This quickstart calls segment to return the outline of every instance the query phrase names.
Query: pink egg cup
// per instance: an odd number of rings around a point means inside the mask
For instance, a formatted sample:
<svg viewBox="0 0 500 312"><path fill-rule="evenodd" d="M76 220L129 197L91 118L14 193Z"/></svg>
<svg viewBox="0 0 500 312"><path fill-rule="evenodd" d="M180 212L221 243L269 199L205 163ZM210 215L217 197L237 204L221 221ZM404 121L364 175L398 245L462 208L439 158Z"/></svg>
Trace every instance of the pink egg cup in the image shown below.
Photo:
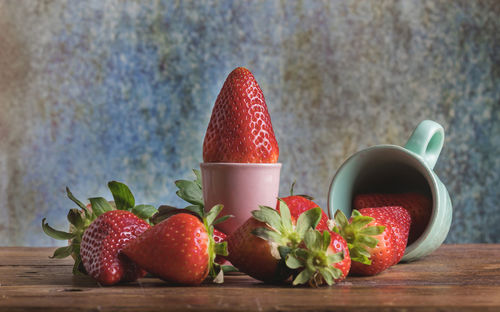
<svg viewBox="0 0 500 312"><path fill-rule="evenodd" d="M232 233L251 216L251 211L258 210L259 205L269 206L274 208L276 205L279 191L279 187L281 163L201 163L202 184L205 207L207 211L215 205L220 204L225 205L220 216L229 214L235 216L226 221L216 225L217 228L228 235Z"/></svg>

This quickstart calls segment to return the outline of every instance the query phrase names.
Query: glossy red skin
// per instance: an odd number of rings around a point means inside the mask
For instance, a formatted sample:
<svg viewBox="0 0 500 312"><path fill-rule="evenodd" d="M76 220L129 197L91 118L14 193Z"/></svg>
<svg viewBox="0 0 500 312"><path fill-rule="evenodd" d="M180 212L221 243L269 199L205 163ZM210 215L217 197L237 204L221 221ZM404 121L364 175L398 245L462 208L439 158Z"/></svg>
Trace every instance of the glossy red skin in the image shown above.
<svg viewBox="0 0 500 312"><path fill-rule="evenodd" d="M409 245L410 244L417 240L424 232L430 220L432 209L432 200L426 196L422 194L414 192L407 192L409 193L391 194L374 193L370 194L360 194L355 196L353 203L354 209L381 207L388 206L400 206L406 209L410 213L411 221L410 231L408 241Z"/></svg>
<svg viewBox="0 0 500 312"><path fill-rule="evenodd" d="M113 210L103 214L93 221L85 231L82 238L80 249L81 259L87 273L103 285L111 285L121 282L134 281L138 278L144 276L146 272L138 267L137 265L122 255L121 251L127 243L134 240L150 227L147 222L139 218L130 212L121 210Z"/></svg>
<svg viewBox="0 0 500 312"><path fill-rule="evenodd" d="M316 203L302 196L297 195L293 195L287 197L281 198L287 205L290 211L291 216L293 225L294 223L295 225L297 220L301 213L314 208L319 207ZM322 216L320 221L316 227L317 230L321 231L328 230L328 226L327 223L329 219L325 212L322 209ZM280 211L279 210L279 200L276 206L276 210Z"/></svg>
<svg viewBox="0 0 500 312"><path fill-rule="evenodd" d="M269 242L252 234L253 230L258 227L266 227L265 223L259 221L251 217L227 238L229 254L227 258L233 265L241 271L258 280L268 282L277 282L285 280L289 276L281 276L279 272L279 259L274 258L271 251L271 246Z"/></svg>
<svg viewBox="0 0 500 312"><path fill-rule="evenodd" d="M214 229L213 237L216 244L217 243L221 243L225 241L227 241L227 235L224 233L216 229ZM214 261L217 263L227 265L225 264L229 264L229 263L223 256L217 255Z"/></svg>
<svg viewBox="0 0 500 312"><path fill-rule="evenodd" d="M359 275L375 275L380 273L396 263L401 259L407 244L408 235L408 231L410 224L410 217L406 210L399 207L381 207L377 208L365 208L358 210L362 215L372 217L376 219L366 226L385 226L386 228L382 234L375 236L379 241L375 248L366 248L370 254L372 265L366 265L353 261L351 267L351 273Z"/></svg>
<svg viewBox="0 0 500 312"><path fill-rule="evenodd" d="M208 274L209 266L209 256L208 252L209 240L208 234L202 222L196 217L190 214L180 213L170 217L154 226L124 248L123 252L133 261L150 273L170 282L188 285L198 285L205 280Z"/></svg>
<svg viewBox="0 0 500 312"><path fill-rule="evenodd" d="M351 260L348 248L347 243L343 237L339 234L335 232L329 231L331 236L331 240L330 245L328 249L328 253L333 253L344 252L344 259L340 262L333 264L333 267L340 269L344 275L340 278L335 280L335 282L339 282L345 280L350 270L351 266Z"/></svg>
<svg viewBox="0 0 500 312"><path fill-rule="evenodd" d="M279 150L263 93L251 72L246 68L238 67L229 74L217 98L206 133L203 145L203 162L253 163L277 163L279 155Z"/></svg>

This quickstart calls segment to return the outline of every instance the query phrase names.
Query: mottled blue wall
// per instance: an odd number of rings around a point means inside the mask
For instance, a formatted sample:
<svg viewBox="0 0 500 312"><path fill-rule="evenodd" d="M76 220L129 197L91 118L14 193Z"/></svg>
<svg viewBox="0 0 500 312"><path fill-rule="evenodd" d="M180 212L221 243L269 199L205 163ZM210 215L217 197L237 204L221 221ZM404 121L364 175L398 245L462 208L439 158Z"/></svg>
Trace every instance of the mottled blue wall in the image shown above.
<svg viewBox="0 0 500 312"><path fill-rule="evenodd" d="M41 218L46 215L53 226L66 227L65 214L73 205L65 196L64 187L69 185L77 197L104 196L110 198L105 182L114 179L127 182L141 203L182 205L175 195L174 179L189 177L202 158L202 142L213 104L227 74L236 66L246 66L254 73L264 92L280 147L280 160L283 164L281 192L286 195L292 180L297 179L297 191L315 196L324 208L330 179L344 160L357 150L380 143L403 144L421 119L433 119L444 126L447 135L444 149L435 170L449 189L454 205L454 220L447 242L500 242L500 157L500 1L113 1L0 1L0 245L51 245L55 243L40 232Z"/></svg>

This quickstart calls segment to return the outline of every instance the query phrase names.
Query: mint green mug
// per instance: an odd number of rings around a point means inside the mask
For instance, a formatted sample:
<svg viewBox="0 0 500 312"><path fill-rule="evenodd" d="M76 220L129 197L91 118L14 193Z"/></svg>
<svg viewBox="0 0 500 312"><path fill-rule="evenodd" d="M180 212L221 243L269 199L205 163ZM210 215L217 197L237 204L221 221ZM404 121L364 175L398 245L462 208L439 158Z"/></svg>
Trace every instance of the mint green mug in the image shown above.
<svg viewBox="0 0 500 312"><path fill-rule="evenodd" d="M451 226L452 214L452 203L446 188L433 171L434 166L442 149L444 141L444 131L442 126L432 120L424 120L417 126L404 147L393 145L378 145L359 151L346 160L338 170L331 182L328 198L328 211L332 219L336 210L341 210L347 217L351 214L354 195L368 193L399 193L411 191L416 191L432 198L432 210L430 219L423 233L413 242L407 246L402 260L407 262L416 260L429 254L439 247L445 239Z"/></svg>

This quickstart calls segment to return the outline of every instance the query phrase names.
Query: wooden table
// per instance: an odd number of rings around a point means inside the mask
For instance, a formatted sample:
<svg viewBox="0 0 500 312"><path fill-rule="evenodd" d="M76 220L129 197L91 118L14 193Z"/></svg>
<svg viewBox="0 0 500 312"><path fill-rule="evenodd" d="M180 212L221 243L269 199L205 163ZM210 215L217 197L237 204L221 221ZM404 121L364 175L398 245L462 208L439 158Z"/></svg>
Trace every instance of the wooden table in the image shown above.
<svg viewBox="0 0 500 312"><path fill-rule="evenodd" d="M400 264L375 277L350 277L344 282L331 287L325 287L317 289L270 285L263 284L243 274L228 276L224 285L204 284L198 287L184 287L174 286L155 278L144 278L134 283L102 288L87 276L71 276L71 259L56 260L48 259L54 248L32 248L18 247L0 248L0 310L5 311L37 310L42 311L113 311L117 310L132 311L183 311L187 310L206 311L366 311L430 310L435 311L500 311L500 245L486 245L444 245L431 255L419 261L407 264Z"/></svg>

